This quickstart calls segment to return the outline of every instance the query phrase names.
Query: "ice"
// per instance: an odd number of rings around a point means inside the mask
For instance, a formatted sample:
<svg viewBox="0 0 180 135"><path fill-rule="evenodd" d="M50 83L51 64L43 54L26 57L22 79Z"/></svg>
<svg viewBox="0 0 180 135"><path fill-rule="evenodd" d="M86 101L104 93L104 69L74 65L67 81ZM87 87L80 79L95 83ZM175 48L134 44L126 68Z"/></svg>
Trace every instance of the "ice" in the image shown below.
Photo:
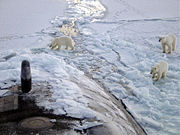
<svg viewBox="0 0 180 135"><path fill-rule="evenodd" d="M4 97L2 96L6 95L7 92L9 92L9 90L0 90L0 97Z"/></svg>
<svg viewBox="0 0 180 135"><path fill-rule="evenodd" d="M145 130L149 134L156 134L158 135L165 134L168 128L168 124L177 122L178 115L174 122L170 121L169 117L173 117L180 109L178 105L180 102L175 95L179 95L179 60L178 62L180 48L178 46L176 51L171 55L162 53L162 49L160 44L158 41L158 36L170 33L172 32L176 34L179 41L179 16L179 1L151 1L134 1L130 0L124 1L114 1L102 0L102 5L104 4L107 10L102 10L105 15L104 19L93 21L94 17L93 15L80 13L86 9L83 9L78 13L82 15L79 19L77 13L72 14L74 10L76 12L77 8L70 8L71 12L71 17L78 18L77 22L80 31L83 37L81 44L80 49L86 50L86 54L80 52L81 60L77 57L72 60L74 64L94 79L101 83L103 87L118 98L122 99L128 109ZM169 65L169 71L166 78L162 79L158 82L152 80L150 73L151 67L156 63L163 60L168 61ZM171 129L177 129L179 124L175 125ZM174 134L175 130L171 130L173 132L168 134ZM167 11L164 11L164 7L166 7ZM74 3L70 3L71 7ZM167 111L163 111L165 107ZM168 115L168 118L163 116ZM171 105L175 102L174 106ZM171 112L169 114L167 110ZM164 121L168 121L165 124Z"/></svg>
<svg viewBox="0 0 180 135"><path fill-rule="evenodd" d="M56 119L51 119L50 122L55 123L56 121Z"/></svg>
<svg viewBox="0 0 180 135"><path fill-rule="evenodd" d="M66 109L65 109L67 113L67 117L68 116L75 118L83 119L87 118L85 119L90 118L95 118L95 116L92 110L87 108L88 107L84 108L86 107L76 106L74 107L69 107Z"/></svg>
<svg viewBox="0 0 180 135"><path fill-rule="evenodd" d="M26 0L28 1L18 0L14 1L8 0L4 0L0 1L0 21L0 27L1 31L0 36L1 52L8 51L6 50L13 49L18 49L31 48L35 43L37 48L42 46L38 44L36 44L39 37L43 35L44 34L40 33L41 30L51 26L49 22L55 16L63 14L66 7L66 2L57 0L58 1L46 0Z"/></svg>
<svg viewBox="0 0 180 135"><path fill-rule="evenodd" d="M37 96L36 100L38 105L41 106L45 107L47 109L53 109L55 114L60 115L65 115L77 118L89 118L94 117L94 114L92 110L87 108L87 102L83 98L81 90L76 84L71 81L72 76L81 77L84 73L80 71L74 67L71 66L66 64L63 59L59 59L54 56L47 54L43 53L39 54L25 53L21 52L21 54L13 57L6 62L0 63L1 67L1 71L0 69L1 75L0 80L4 82L8 80L13 80L11 79L19 80L20 78L20 69L21 61L25 59L30 61L32 75L33 83L35 83L39 81L45 81L49 82L49 85L53 86L51 99L55 100L53 101L55 102L50 102L45 99L41 98L41 96ZM30 93L31 96L39 95L36 91L32 94ZM0 86L1 88L3 85Z"/></svg>
<svg viewBox="0 0 180 135"><path fill-rule="evenodd" d="M94 121L96 122L91 122L83 121L82 124L82 126L78 125L80 126L74 128L76 129L74 130L83 131L93 127L101 126L104 124L99 122Z"/></svg>
<svg viewBox="0 0 180 135"><path fill-rule="evenodd" d="M149 1L147 0L123 0L119 1L115 0L110 1L108 0L81 0L79 1L67 0L68 5L66 9L62 8L64 14L54 16L49 19L39 23L44 24L41 28L28 29L28 32L18 32L17 34L1 36L0 41L4 52L0 54L0 81L5 82L12 79L19 81L20 69L20 62L25 59L30 61L32 70L33 82L40 81L48 81L53 88L51 100L43 100L37 97L37 105L43 106L47 109L53 109L55 114L61 115L65 115L83 119L84 118L94 118L94 112L88 107L88 103L84 98L80 87L73 80L83 81L84 74L94 80L102 87L117 98L122 99L128 110L149 135L153 134L160 135L179 135L180 97L180 76L180 61L179 63L180 53L179 40L180 22L179 1L163 0L158 1L154 0ZM72 22L73 20L80 34L72 37L76 43L74 52L65 50L57 51L50 51L49 46L54 37L63 35L59 28ZM175 33L178 39L176 52L172 54L166 54L162 53L162 49L158 39L159 35L169 34L167 33ZM151 67L158 62L163 60L167 61L169 65L169 70L166 78L162 79L158 82L152 80L150 73ZM25 49L10 51L8 48L14 49L14 44L16 49L30 46L32 49ZM16 55L6 60L5 57L12 53L16 53ZM86 80L87 86L93 89L91 81ZM7 85L0 83L0 88L7 88ZM47 26L44 22L49 22L52 24ZM14 32L14 28L8 29ZM29 25L24 25L25 29ZM11 34L11 31L6 32Z"/></svg>

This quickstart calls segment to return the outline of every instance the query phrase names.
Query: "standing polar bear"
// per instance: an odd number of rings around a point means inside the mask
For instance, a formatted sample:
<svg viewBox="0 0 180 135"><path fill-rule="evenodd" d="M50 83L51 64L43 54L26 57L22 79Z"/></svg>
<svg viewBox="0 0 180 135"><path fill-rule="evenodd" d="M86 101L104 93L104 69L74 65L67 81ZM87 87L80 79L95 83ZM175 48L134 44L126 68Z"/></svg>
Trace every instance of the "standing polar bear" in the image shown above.
<svg viewBox="0 0 180 135"><path fill-rule="evenodd" d="M161 42L163 51L163 53L166 53L166 44L168 47L168 53L173 53L171 52L176 50L176 36L173 34L168 34L168 35L161 37L159 37L159 42Z"/></svg>
<svg viewBox="0 0 180 135"><path fill-rule="evenodd" d="M165 61L160 61L162 62L158 63L154 66L152 68L150 73L152 74L152 78L156 80L157 81L161 80L160 79L165 77L168 71L168 63Z"/></svg>
<svg viewBox="0 0 180 135"><path fill-rule="evenodd" d="M51 49L53 49L57 47L58 48L55 50L60 50L62 45L66 45L66 48L64 49L68 49L68 47L71 47L72 50L74 50L74 47L75 43L71 37L66 36L62 36L62 37L55 38L52 42L50 46Z"/></svg>

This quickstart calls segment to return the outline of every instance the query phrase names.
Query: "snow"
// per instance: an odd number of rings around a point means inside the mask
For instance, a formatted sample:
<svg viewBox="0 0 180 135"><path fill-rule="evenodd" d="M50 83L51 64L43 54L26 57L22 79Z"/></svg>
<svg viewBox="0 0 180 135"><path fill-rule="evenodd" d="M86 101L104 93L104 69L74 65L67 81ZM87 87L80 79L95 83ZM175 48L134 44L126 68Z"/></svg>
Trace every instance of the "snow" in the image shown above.
<svg viewBox="0 0 180 135"><path fill-rule="evenodd" d="M83 74L84 73L80 71L74 67L71 66L66 64L63 59L58 59L54 56L45 53L37 54L32 54L29 52L25 51L18 55L13 57L7 62L2 62L0 63L0 67L1 81L5 82L7 80L13 80L11 79L18 80L19 83L20 81L20 73L21 61L25 59L29 61L31 65L31 69L33 81L34 83L42 81L50 82L48 83L53 87L52 92L52 96L51 98L56 102L49 102L51 101L44 99L43 101L40 96L36 98L37 104L37 105L42 106L43 106L47 109L52 109L54 110L54 114L61 115L65 115L73 117L82 119L83 118L90 118L94 117L93 112L92 110L87 108L87 103L83 97L81 90L76 84L71 81L71 78L75 77L79 77L80 79ZM30 92L30 95L35 96L39 94L35 92L34 91L32 95Z"/></svg>
<svg viewBox="0 0 180 135"><path fill-rule="evenodd" d="M170 55L168 54L163 54L161 46L158 40L158 36L170 33L174 33L177 35L179 44L179 17L180 19L179 10L179 1L151 1L117 1L100 0L107 9L101 11L106 13L103 19L93 20L91 15L85 15L85 19L78 18L77 22L79 30L83 36L81 39L76 40L81 43L80 48L78 45L79 53L82 50L87 50L80 55L72 60L66 60L70 62L72 61L80 69L91 76L95 80L99 82L108 90L118 98L122 99L128 108L128 109L145 130L149 134L158 134L156 135L165 134L178 134L179 121L178 117L180 108L179 107L179 98L175 95L179 95L179 62L179 58L180 46L177 47L177 51ZM167 61L169 64L169 71L166 78L156 82L152 81L150 73L151 67L158 62L163 60ZM175 98L176 104L168 103ZM76 9L72 9L75 11L74 18L77 18ZM83 13L79 13L83 17ZM169 109L172 113L168 113ZM169 120L173 117L173 121ZM172 128L168 128L170 124ZM72 18L73 14L70 15Z"/></svg>
<svg viewBox="0 0 180 135"><path fill-rule="evenodd" d="M2 97L8 93L6 92L10 92L7 90L1 90L0 93L0 97Z"/></svg>
<svg viewBox="0 0 180 135"><path fill-rule="evenodd" d="M1 52L10 49L19 49L30 48L42 37L42 33L38 33L43 29L51 26L49 22L51 21L51 19L58 15L63 15L66 7L66 3L65 1L53 0L25 0L27 1L19 0L12 1L10 0L1 0L0 3L0 31L1 29L0 36ZM39 46L37 45L37 47L41 47ZM51 12L46 12L49 11Z"/></svg>
<svg viewBox="0 0 180 135"><path fill-rule="evenodd" d="M179 18L180 14L178 11L179 11L179 1L177 0L172 0L174 1L169 0L163 1L165 0L157 0L159 1L152 0L154 1L142 0L111 0L111 2L107 0L101 0L103 5L107 6L107 14L105 20L112 21L119 21L124 20L129 21L133 20L136 21L146 19L155 19L174 18Z"/></svg>
<svg viewBox="0 0 180 135"><path fill-rule="evenodd" d="M55 123L56 123L56 119L51 119L50 122Z"/></svg>
<svg viewBox="0 0 180 135"><path fill-rule="evenodd" d="M23 12L19 11L14 13L14 16L20 12L22 18L21 22L17 22L9 29L12 24L10 20L16 18L11 16L6 21L6 17L3 22L8 22L8 24L0 22L0 26L9 31L2 31L0 38L0 43L2 47L0 55L0 85L1 89L7 86L2 82L9 80L19 80L20 70L20 62L25 59L29 60L31 64L34 82L43 81L47 81L52 87L52 95L51 99L55 102L37 100L38 106L45 106L46 109L54 109L55 114L65 115L80 118L92 118L96 115L92 109L88 108L88 102L84 96L80 87L73 80L75 77L77 81L84 80L84 76L86 75L96 81L105 89L124 102L127 108L149 135L153 134L160 135L178 135L180 123L179 117L180 107L180 75L180 64L179 60L180 56L180 48L179 44L180 36L180 8L180 4L178 0L158 0L160 1L152 0L117 0L100 0L67 0L67 9L64 3L60 4L63 1L52 1L46 0L44 11L51 7L46 5L53 4L54 12L47 15L49 17L43 20L40 15L43 11L39 9L35 6L33 10L37 11L34 18L30 18L30 24L37 24L33 22L38 17L38 25L34 27L29 27L29 22L25 22L22 29L16 29L16 25L21 24L24 17L28 20L27 12ZM78 29L80 35L72 36L76 43L75 47L75 51L68 51L64 50L58 51L51 51L48 47L53 38L64 34L58 30L61 25L70 23L74 21L75 25ZM177 50L171 54L166 54L162 53L162 49L157 36L170 33L175 33L178 39L177 46ZM169 65L169 71L166 78L162 79L158 82L152 81L150 73L151 67L161 60L167 61ZM0 8L0 17L4 17L7 11L4 5L8 5L9 1L1 1L3 8ZM93 89L91 81L85 80L88 82L86 87ZM58 13L57 9L63 9ZM28 49L22 49L22 48L31 47ZM15 83L8 83L9 86ZM34 5L33 2L27 2ZM10 47L14 50L9 50Z"/></svg>
<svg viewBox="0 0 180 135"><path fill-rule="evenodd" d="M82 121L82 126L80 125L77 127L75 127L75 130L82 131L86 130L90 128L98 126L102 126L103 124L104 123L95 122L97 121L93 122Z"/></svg>

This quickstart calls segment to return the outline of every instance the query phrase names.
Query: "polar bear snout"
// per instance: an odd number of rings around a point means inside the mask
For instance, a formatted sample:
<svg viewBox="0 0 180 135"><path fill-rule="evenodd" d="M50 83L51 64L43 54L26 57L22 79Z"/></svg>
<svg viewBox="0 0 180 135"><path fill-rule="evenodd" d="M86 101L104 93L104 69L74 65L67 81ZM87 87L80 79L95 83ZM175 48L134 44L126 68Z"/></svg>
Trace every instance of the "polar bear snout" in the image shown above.
<svg viewBox="0 0 180 135"><path fill-rule="evenodd" d="M55 44L52 43L48 46L52 49L55 48Z"/></svg>
<svg viewBox="0 0 180 135"><path fill-rule="evenodd" d="M162 41L164 37L159 37L159 42L161 42Z"/></svg>
<svg viewBox="0 0 180 135"><path fill-rule="evenodd" d="M151 75L153 72L153 66L150 72Z"/></svg>

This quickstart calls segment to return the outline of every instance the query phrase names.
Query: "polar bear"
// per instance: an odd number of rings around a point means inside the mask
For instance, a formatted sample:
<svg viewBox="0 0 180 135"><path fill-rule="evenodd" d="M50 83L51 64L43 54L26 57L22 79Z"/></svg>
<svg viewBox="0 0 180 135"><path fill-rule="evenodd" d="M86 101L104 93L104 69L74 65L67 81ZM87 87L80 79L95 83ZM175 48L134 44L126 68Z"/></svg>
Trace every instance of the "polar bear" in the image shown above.
<svg viewBox="0 0 180 135"><path fill-rule="evenodd" d="M157 81L161 80L160 79L165 77L168 71L168 63L166 61L162 61L158 63L154 66L152 68L150 73L152 74L152 78L156 80Z"/></svg>
<svg viewBox="0 0 180 135"><path fill-rule="evenodd" d="M171 52L176 50L176 36L173 34L169 34L162 37L159 37L159 42L161 42L163 51L163 53L166 53L166 44L168 47L168 53L173 53Z"/></svg>
<svg viewBox="0 0 180 135"><path fill-rule="evenodd" d="M64 49L68 49L68 47L71 47L72 50L74 50L74 47L75 43L71 37L66 36L62 36L62 37L55 38L52 42L50 46L51 49L53 49L57 47L58 48L55 50L60 50L62 45L66 45L66 48Z"/></svg>

